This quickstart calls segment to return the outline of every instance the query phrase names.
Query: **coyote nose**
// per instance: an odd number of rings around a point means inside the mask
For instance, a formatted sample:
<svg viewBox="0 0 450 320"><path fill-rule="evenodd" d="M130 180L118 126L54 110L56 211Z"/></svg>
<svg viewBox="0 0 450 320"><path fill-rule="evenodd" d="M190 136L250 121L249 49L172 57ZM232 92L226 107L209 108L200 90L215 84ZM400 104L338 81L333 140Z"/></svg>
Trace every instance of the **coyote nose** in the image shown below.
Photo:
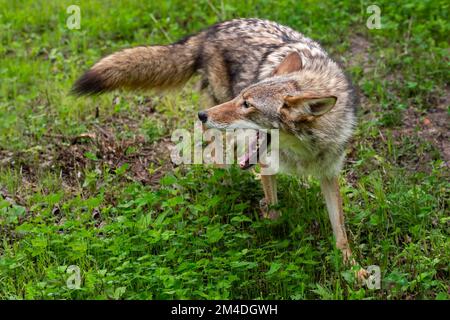
<svg viewBox="0 0 450 320"><path fill-rule="evenodd" d="M205 111L201 111L199 112L198 113L198 117L201 122L204 123L206 122L208 117L206 112Z"/></svg>

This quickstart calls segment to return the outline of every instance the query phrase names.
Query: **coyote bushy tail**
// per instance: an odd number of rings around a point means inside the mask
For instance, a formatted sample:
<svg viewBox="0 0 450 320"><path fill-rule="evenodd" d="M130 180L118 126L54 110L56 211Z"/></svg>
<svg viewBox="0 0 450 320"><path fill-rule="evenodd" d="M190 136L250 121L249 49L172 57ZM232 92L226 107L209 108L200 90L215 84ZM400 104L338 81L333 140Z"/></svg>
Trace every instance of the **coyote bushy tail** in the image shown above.
<svg viewBox="0 0 450 320"><path fill-rule="evenodd" d="M77 80L72 89L72 92L79 95L85 95L98 94L120 88L135 89L163 89L175 87L184 84L194 74L198 67L199 53L198 46L199 36L193 36L169 45L161 46L157 45L153 46L143 46L127 49L117 52L105 57L98 62L89 70Z"/></svg>

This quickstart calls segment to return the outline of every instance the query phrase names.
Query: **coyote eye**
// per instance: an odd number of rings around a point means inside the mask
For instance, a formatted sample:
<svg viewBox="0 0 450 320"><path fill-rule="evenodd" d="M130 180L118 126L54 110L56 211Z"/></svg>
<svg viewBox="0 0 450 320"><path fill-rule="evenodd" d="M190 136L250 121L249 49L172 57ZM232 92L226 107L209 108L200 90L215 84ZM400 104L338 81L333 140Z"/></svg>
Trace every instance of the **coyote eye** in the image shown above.
<svg viewBox="0 0 450 320"><path fill-rule="evenodd" d="M244 100L243 105L241 105L245 108L249 108L251 105L251 104Z"/></svg>

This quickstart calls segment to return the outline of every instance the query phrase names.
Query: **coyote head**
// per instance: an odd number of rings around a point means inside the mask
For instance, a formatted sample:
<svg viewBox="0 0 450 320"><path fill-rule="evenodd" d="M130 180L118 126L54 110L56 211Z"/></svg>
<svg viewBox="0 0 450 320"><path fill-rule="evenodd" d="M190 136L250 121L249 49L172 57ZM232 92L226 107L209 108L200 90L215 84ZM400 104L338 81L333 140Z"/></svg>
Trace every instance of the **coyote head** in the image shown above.
<svg viewBox="0 0 450 320"><path fill-rule="evenodd" d="M313 68L303 69L300 55L296 52L291 52L274 71L272 77L250 86L242 91L239 95L232 100L198 113L198 117L207 127L221 129L278 129L290 131L297 131L306 126L312 126L321 117L333 109L338 99L335 88L331 88L330 84L337 82L336 79L327 79L327 68Z"/></svg>

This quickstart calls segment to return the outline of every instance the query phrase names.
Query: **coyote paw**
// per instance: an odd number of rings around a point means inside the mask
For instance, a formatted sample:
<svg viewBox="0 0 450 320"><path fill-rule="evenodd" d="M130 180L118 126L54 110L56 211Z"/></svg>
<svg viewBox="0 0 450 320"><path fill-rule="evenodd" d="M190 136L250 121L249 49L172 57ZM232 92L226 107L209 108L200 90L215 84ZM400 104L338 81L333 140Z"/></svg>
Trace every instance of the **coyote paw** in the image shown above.
<svg viewBox="0 0 450 320"><path fill-rule="evenodd" d="M351 249L347 248L343 250L342 251L344 263L345 264L350 266L354 266L358 265L354 258L352 256ZM359 283L362 283L368 278L369 274L364 268L360 268L360 269L355 271L355 275Z"/></svg>
<svg viewBox="0 0 450 320"><path fill-rule="evenodd" d="M356 271L356 277L359 283L362 283L368 278L369 274L364 268L362 268Z"/></svg>
<svg viewBox="0 0 450 320"><path fill-rule="evenodd" d="M279 218L281 214L276 210L272 209L269 209L265 198L264 198L260 200L260 206L261 214L260 214L262 218L269 218L267 219L275 220Z"/></svg>

